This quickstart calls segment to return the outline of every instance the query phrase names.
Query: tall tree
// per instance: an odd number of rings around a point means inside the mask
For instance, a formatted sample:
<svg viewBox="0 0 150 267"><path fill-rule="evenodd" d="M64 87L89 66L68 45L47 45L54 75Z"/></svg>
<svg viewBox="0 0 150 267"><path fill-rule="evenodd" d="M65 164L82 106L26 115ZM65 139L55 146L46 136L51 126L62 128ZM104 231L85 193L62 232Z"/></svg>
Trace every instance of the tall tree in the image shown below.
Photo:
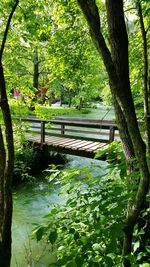
<svg viewBox="0 0 150 267"><path fill-rule="evenodd" d="M0 49L0 106L2 113L4 125L5 129L3 130L2 126L0 126L0 163L1 161L0 170L0 265L4 267L10 267L11 251L11 233L12 211L12 191L11 184L13 168L14 154L13 138L13 134L11 118L7 97L5 79L2 61L2 57L4 52L5 45L8 32L13 15L19 2L18 0L15 0L12 6L10 2L9 8L11 6L11 11L8 17Z"/></svg>
<svg viewBox="0 0 150 267"><path fill-rule="evenodd" d="M147 140L148 153L150 154L150 110L149 103L150 97L148 81L149 80L148 75L149 68L148 63L148 54L147 35L148 30L147 32L144 22L144 19L141 2L138 0L137 3L137 9L139 20L141 32L142 37L143 55L143 86L144 104L145 123L146 126ZM148 25L147 29L148 29L150 25Z"/></svg>
<svg viewBox="0 0 150 267"><path fill-rule="evenodd" d="M140 172L140 177L135 199L132 200L132 204L128 208L124 226L123 257L124 261L124 266L127 267L131 266L130 261L125 257L130 254L132 249L132 244L133 230L136 223L147 194L149 185L149 172L146 157L146 147L140 133L134 107L131 91L129 76L128 49L128 39L124 17L123 2L122 0L106 0L107 22L109 34L110 51L103 36L101 27L100 14L95 0L90 1L88 0L77 0L85 16L89 26L92 39L99 53L102 58L108 73L111 91L114 102L115 111L120 134L127 160L130 158L135 156Z"/></svg>

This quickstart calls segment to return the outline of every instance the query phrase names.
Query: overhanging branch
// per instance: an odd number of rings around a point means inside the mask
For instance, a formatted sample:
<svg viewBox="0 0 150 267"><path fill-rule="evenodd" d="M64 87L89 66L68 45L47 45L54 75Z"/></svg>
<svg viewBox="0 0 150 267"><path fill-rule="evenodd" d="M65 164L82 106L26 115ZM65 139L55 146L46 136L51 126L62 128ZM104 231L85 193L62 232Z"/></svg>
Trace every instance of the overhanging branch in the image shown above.
<svg viewBox="0 0 150 267"><path fill-rule="evenodd" d="M19 0L16 0L14 6L13 6L11 11L9 15L9 16L5 30L4 35L2 42L1 48L0 51L0 62L2 59L2 57L6 41L8 33L9 28L10 26L11 20L15 11L16 8L19 2Z"/></svg>

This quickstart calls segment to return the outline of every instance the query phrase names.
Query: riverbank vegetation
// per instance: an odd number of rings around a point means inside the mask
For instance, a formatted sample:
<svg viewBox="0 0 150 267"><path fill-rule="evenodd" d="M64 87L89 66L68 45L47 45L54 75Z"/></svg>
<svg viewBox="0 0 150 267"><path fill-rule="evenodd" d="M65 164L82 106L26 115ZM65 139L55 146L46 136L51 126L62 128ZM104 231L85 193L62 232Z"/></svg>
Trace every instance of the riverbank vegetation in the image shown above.
<svg viewBox="0 0 150 267"><path fill-rule="evenodd" d="M55 262L51 263L51 266L72 266L76 267L81 266L93 266L91 267L103 266L107 267L114 266L120 267L122 262L122 246L124 222L124 217L126 213L126 206L135 196L138 185L129 182L133 177L127 171L125 159L123 152L118 144L113 143L108 150L110 150L107 160L110 163L103 169L96 163L89 167L85 166L76 168L72 167L66 170L61 171L56 168L50 170L51 175L46 177L51 181L58 179L61 185L63 197L65 191L66 204L62 205L55 205L49 214L45 214L43 223L37 225L33 232L33 236L38 242L42 240L48 243L52 253L56 258ZM134 267L149 267L149 236L147 233L149 210L149 206L141 211L140 216L134 228L133 235L133 252L128 258ZM139 173L137 169L136 175L134 172L134 177L138 182ZM149 193L146 200L149 201Z"/></svg>
<svg viewBox="0 0 150 267"><path fill-rule="evenodd" d="M21 128L21 125L17 123L14 127L14 136L15 144L14 148L15 154L14 167L12 181L13 186L19 185L22 183L31 183L36 181L35 175L36 176L40 176L43 170L47 169L50 164L60 165L64 165L66 162L66 157L63 155L49 151L49 150L46 146L42 148L36 145L29 143L26 138L25 134Z"/></svg>
<svg viewBox="0 0 150 267"><path fill-rule="evenodd" d="M21 144L14 139L13 133L18 132L18 140L21 129L17 130L13 117L35 115L44 119L50 116L77 114L87 111L96 100L99 104L103 102L114 106L116 120L119 130L123 153L114 145L106 150L111 160L106 175L93 177L90 170L82 170L85 174L82 185L77 185L77 180L73 181L67 191L69 195L65 206L55 207L48 216L47 226L39 226L36 231L37 241L45 237L56 249L57 258L54 266L64 266L87 267L104 266L145 267L150 266L149 258L150 244L149 193L150 175L149 168L150 146L150 80L149 65L150 23L149 19L150 5L148 0L125 1L121 0L92 1L84 0L55 1L51 0L24 1L20 0L6 0L0 2L0 136L0 265L4 267L10 267L11 255L12 193L12 177L14 170L22 175L22 179L27 179L26 175L32 164L32 158L36 159L36 154L32 147L28 148L21 135ZM69 180L78 173L82 177L80 169L70 172L60 174ZM111 158L114 154L120 157L117 162ZM56 103L60 103L61 108L51 106ZM54 220L55 225L51 226ZM63 108L64 104L68 106Z"/></svg>

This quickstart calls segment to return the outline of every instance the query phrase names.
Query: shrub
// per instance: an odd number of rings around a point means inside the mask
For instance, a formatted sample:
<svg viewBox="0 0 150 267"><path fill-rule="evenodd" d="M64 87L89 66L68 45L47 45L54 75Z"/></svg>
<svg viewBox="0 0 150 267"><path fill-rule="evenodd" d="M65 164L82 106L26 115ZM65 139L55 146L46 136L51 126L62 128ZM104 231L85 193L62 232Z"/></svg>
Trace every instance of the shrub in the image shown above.
<svg viewBox="0 0 150 267"><path fill-rule="evenodd" d="M56 252L57 260L52 266L75 267L91 267L102 266L106 267L115 266L121 267L121 243L123 236L123 221L125 209L128 200L130 196L128 192L125 180L120 178L118 174L123 166L118 164L114 170L109 167L106 173L101 174L96 177L92 174L92 170L87 167L81 168L71 168L71 170L65 171L60 175L68 182L64 186L67 200L65 205L57 205L51 210L50 214L46 215L47 222L42 225L38 225L33 232L37 240L46 239ZM93 169L97 168L97 173L101 172L100 168L93 166Z"/></svg>

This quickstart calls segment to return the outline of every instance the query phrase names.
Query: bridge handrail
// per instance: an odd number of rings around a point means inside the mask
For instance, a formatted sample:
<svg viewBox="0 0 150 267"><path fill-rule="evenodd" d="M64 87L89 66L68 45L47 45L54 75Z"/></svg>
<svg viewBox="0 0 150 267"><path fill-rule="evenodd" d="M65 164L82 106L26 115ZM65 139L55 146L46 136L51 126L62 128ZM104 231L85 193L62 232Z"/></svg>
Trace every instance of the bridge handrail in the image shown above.
<svg viewBox="0 0 150 267"><path fill-rule="evenodd" d="M112 122L114 121L106 120L87 119L83 119L72 117L54 117L49 120L44 120L36 118L26 118L18 117L19 120L22 121L41 124L40 125L40 129L41 141L42 145L45 141L46 128L46 124L50 123L58 125L62 126L61 127L61 129L56 128L52 128L52 130L54 129L61 130L61 132L60 134L56 134L54 135L58 136L62 135L65 136L65 132L69 131L72 132L83 132L91 134L94 134L94 131L92 132L77 130L69 130L65 129L65 126L73 126L78 127L89 128L102 129L109 130L109 139L104 141L111 143L110 142L114 141L115 130L118 130L116 123ZM67 137L77 138L77 136L75 136L67 135ZM86 139L93 140L97 138L95 138L84 138ZM105 140L101 139L102 142Z"/></svg>

